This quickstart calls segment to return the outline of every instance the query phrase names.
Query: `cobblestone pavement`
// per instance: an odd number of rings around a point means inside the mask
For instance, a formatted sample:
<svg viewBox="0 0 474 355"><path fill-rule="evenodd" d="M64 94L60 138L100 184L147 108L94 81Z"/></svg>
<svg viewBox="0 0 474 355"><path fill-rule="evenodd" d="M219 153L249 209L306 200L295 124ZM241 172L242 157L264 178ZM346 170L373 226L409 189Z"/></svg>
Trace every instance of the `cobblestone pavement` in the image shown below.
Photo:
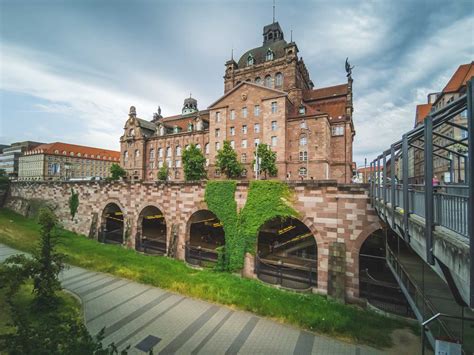
<svg viewBox="0 0 474 355"><path fill-rule="evenodd" d="M189 298L154 287L115 277L107 274L89 271L78 267L70 267L60 275L63 287L77 295L82 301L87 327L93 335L106 326L104 344L114 342L121 349L130 344L130 354L145 354L152 346L155 354L299 354L342 354L360 355L381 354L378 350L364 346L350 344L326 337L310 333L244 312ZM0 262L17 252L13 249L0 244Z"/></svg>

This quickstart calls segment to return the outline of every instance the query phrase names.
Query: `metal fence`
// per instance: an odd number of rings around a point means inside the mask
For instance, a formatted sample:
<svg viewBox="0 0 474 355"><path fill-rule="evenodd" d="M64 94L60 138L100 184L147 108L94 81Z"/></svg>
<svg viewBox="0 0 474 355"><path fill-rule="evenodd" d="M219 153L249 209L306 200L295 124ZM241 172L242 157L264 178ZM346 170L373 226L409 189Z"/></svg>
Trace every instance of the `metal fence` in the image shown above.
<svg viewBox="0 0 474 355"><path fill-rule="evenodd" d="M314 286L317 286L317 271L316 260L303 266L301 265L296 266L288 263L278 262L274 262L270 260L263 259L258 256L256 256L255 271L259 279L265 282L282 286L286 288L297 289L308 289Z"/></svg>

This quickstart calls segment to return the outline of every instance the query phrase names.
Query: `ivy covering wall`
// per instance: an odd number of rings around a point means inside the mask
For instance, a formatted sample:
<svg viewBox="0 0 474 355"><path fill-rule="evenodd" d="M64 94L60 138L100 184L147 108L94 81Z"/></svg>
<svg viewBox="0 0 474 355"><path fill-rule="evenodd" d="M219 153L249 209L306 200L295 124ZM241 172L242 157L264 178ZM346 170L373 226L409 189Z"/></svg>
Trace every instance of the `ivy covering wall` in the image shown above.
<svg viewBox="0 0 474 355"><path fill-rule="evenodd" d="M248 252L254 254L259 230L264 223L276 217L283 217L298 216L298 214L291 206L292 195L287 185L279 181L254 181L250 183L246 206L238 213L235 199L236 181L209 181L206 186L205 199L210 211L214 213L223 225L225 236L225 249L224 254L217 267L222 270L233 271L243 268L245 253Z"/></svg>
<svg viewBox="0 0 474 355"><path fill-rule="evenodd" d="M287 184L279 181L251 181L246 203L240 214L240 220L241 224L240 237L246 241L246 247L245 251L255 255L258 234L260 227L265 223L276 217L288 217L292 216L297 217L299 213L291 207L292 196Z"/></svg>
<svg viewBox="0 0 474 355"><path fill-rule="evenodd" d="M210 211L214 213L223 225L225 236L225 248L223 254L219 259L218 268L224 270L234 270L238 269L240 264L237 256L239 247L240 239L238 236L239 232L239 221L237 210L237 205L234 197L236 188L236 181L209 181L206 186L205 195L205 200Z"/></svg>

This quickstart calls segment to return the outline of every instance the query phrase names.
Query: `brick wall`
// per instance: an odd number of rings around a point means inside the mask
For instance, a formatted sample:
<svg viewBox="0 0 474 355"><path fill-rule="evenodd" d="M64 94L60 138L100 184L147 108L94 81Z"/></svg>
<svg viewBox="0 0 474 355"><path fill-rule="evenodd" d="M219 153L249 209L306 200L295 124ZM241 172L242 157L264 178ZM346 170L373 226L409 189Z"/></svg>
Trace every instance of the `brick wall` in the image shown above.
<svg viewBox="0 0 474 355"><path fill-rule="evenodd" d="M184 246L189 234L189 220L196 211L207 208L204 201L205 183L130 183L120 182L114 183L92 182L60 183L22 183L12 183L10 195L6 202L6 206L19 212L25 214L30 200L46 200L55 207L55 211L65 228L73 231L96 238L102 222L104 210L108 203L114 202L122 209L125 223L128 227L130 236L126 243L127 247L134 248L140 212L147 206L155 206L160 209L166 219L168 244L172 230L176 232L178 239L177 258L184 259ZM334 285L335 295L345 294L346 299L359 298L359 250L366 238L380 227L379 220L369 202L366 188L361 185L342 185L332 181L315 181L311 183L292 183L288 185L294 192L293 207L299 212L301 221L308 227L315 237L318 250L318 285L315 291L325 295ZM235 197L239 209L245 205L248 192L248 183L238 183ZM75 218L71 219L68 203L72 187L79 195L79 207ZM330 250L334 250L334 262L330 262ZM328 288L331 278L336 281ZM343 285L341 290L341 272ZM346 264L341 266L341 259ZM251 264L247 269L252 270ZM340 254L345 250L345 255Z"/></svg>

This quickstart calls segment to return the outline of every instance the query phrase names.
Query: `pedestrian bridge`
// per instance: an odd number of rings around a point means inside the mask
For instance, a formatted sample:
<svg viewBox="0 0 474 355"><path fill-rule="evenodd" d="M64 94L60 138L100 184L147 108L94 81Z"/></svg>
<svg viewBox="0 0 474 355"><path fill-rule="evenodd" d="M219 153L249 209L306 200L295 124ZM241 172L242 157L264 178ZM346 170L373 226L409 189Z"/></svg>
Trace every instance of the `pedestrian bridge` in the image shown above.
<svg viewBox="0 0 474 355"><path fill-rule="evenodd" d="M464 322L470 322L474 305L474 259L474 251L471 247L474 239L474 160L468 158L474 156L472 140L474 134L473 101L473 79L467 84L467 93L439 110L431 112L425 119L423 124L404 134L402 139L392 144L371 163L370 190L371 202L380 218L395 239L387 239L386 257L389 266L419 321L424 322L438 313L446 313L435 318L442 332L434 334L429 328L426 334L432 343L437 336L451 337L465 343L474 343L473 328L468 339ZM440 182L436 176L440 161L446 161L449 169L446 173L447 182ZM429 297L430 287L438 289L445 297L444 302L435 302ZM459 125L459 117L467 118L467 125ZM410 269L417 258L419 267ZM468 348L472 351L474 344L470 344ZM416 177L416 170L422 172ZM459 322L453 327L453 321Z"/></svg>

